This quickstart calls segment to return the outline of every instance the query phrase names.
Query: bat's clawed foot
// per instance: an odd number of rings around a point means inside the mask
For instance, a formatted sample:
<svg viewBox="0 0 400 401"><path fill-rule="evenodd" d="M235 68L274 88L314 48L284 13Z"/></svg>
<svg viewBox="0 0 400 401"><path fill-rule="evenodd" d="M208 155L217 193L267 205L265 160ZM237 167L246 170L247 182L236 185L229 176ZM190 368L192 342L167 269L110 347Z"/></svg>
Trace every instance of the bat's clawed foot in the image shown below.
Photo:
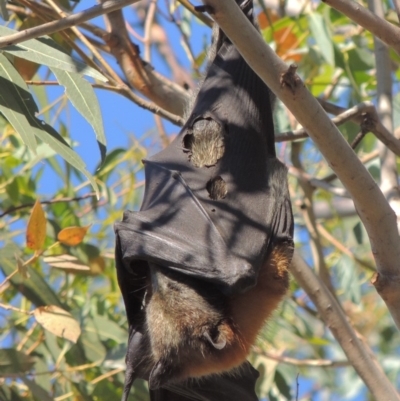
<svg viewBox="0 0 400 401"><path fill-rule="evenodd" d="M280 83L283 88L288 87L294 95L296 90L296 88L301 82L300 78L297 76L296 71L298 67L295 63L291 64L286 72L282 73L280 79Z"/></svg>

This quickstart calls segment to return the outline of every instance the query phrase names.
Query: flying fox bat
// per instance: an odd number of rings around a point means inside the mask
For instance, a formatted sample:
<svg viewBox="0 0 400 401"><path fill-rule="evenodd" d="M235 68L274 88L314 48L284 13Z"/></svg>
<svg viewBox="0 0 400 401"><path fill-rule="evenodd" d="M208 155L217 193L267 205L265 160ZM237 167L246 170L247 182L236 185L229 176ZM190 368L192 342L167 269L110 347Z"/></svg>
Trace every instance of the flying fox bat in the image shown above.
<svg viewBox="0 0 400 401"><path fill-rule="evenodd" d="M245 359L263 324L280 302L288 287L288 268L293 252L293 219L288 189L286 167L276 159L270 90L260 78L253 72L227 37L220 30L210 65L186 122L179 134L167 148L144 161L146 181L144 199L139 212L125 212L122 222L116 223L116 264L118 280L124 300L129 326L127 362L123 401L127 400L132 383L138 377L148 379L152 400L235 400L239 390L242 401L256 401L254 386L256 375ZM253 5L251 0L236 0L253 24Z"/></svg>

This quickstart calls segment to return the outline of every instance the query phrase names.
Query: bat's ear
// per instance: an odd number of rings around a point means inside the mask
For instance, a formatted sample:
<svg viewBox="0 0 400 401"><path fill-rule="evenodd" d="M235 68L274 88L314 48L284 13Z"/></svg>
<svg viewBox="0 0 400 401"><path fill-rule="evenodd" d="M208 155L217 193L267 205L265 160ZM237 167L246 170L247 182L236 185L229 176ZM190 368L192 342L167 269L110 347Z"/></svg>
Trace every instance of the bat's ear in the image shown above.
<svg viewBox="0 0 400 401"><path fill-rule="evenodd" d="M205 338L214 348L218 350L223 350L221 349L225 348L227 342L226 338L224 334L220 332L218 335L214 340L208 331L205 331L203 335Z"/></svg>
<svg viewBox="0 0 400 401"><path fill-rule="evenodd" d="M170 382L178 379L179 375L178 371L169 363L166 359L162 358L155 364L150 374L148 382L149 384L149 389L153 390L157 389Z"/></svg>

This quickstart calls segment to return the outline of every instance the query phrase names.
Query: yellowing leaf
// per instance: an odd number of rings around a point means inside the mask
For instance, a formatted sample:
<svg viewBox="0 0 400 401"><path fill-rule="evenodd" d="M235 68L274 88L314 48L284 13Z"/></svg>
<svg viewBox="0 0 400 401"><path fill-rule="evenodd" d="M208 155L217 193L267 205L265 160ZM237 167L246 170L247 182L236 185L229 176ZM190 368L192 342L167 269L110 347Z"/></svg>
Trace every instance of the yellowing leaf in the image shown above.
<svg viewBox="0 0 400 401"><path fill-rule="evenodd" d="M105 261L103 257L101 256L96 256L98 257L90 258L89 261L90 271L91 275L96 275L101 274L104 272L105 268Z"/></svg>
<svg viewBox="0 0 400 401"><path fill-rule="evenodd" d="M75 343L81 334L81 330L78 322L66 311L54 305L44 306L38 308L33 311L33 315L38 323L42 325L45 329L57 336L64 338L71 341Z"/></svg>
<svg viewBox="0 0 400 401"><path fill-rule="evenodd" d="M88 230L90 226L91 225L84 227L71 226L73 227L68 227L60 231L57 237L58 241L66 245L73 246L75 246L81 243Z"/></svg>
<svg viewBox="0 0 400 401"><path fill-rule="evenodd" d="M44 244L45 239L46 235L46 218L43 210L39 201L37 200L31 212L31 215L28 224L26 234L26 238L27 246L31 249L36 251L41 250Z"/></svg>

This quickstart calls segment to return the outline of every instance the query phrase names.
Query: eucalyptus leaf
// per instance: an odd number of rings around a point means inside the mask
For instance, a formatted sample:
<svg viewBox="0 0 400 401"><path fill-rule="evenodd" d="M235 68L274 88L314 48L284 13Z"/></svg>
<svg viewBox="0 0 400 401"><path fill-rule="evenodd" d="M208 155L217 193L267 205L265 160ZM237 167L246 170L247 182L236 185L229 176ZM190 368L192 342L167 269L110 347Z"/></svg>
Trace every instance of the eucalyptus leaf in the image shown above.
<svg viewBox="0 0 400 401"><path fill-rule="evenodd" d="M9 348L0 349L0 376L10 374L22 374L30 370L34 365L35 361L33 357L25 354L25 353Z"/></svg>
<svg viewBox="0 0 400 401"><path fill-rule="evenodd" d="M82 62L72 57L60 49L60 48L50 37L42 37L40 38L28 40L19 44L8 46L1 49L3 51L27 60L51 67L55 67L67 71L74 72L89 76L103 82L107 82L107 79L99 72L93 68L86 65ZM0 36L7 36L19 32L4 26L0 26Z"/></svg>
<svg viewBox="0 0 400 401"><path fill-rule="evenodd" d="M31 151L36 152L37 143L35 136L20 104L23 99L19 99L21 91L17 90L15 81L24 81L6 57L0 53L0 85L1 89L0 94L0 111L7 119L21 137L23 141Z"/></svg>
<svg viewBox="0 0 400 401"><path fill-rule="evenodd" d="M21 377L21 379L24 383L29 389L32 394L35 401L54 401L54 398L50 396L48 392L46 391L39 385L32 380L30 380L25 377Z"/></svg>
<svg viewBox="0 0 400 401"><path fill-rule="evenodd" d="M57 68L51 67L52 72L53 72L60 84L64 86L66 94L71 102L78 111L92 126L95 132L100 151L101 158L103 163L106 153L106 140L104 132L101 111L97 98L92 87L80 74L62 70Z"/></svg>
<svg viewBox="0 0 400 401"><path fill-rule="evenodd" d="M18 274L13 277L10 281L13 286L30 301L37 306L52 305L56 305L62 308L67 309L60 301L58 297L54 292L49 285L36 270L28 266L27 271L29 275L30 279L24 279ZM16 268L15 254L20 250L13 244L8 244L0 249L0 268L6 276L10 275Z"/></svg>
<svg viewBox="0 0 400 401"><path fill-rule="evenodd" d="M311 32L318 46L320 51L324 58L330 65L334 65L334 52L332 40L330 35L327 29L324 19L320 14L314 12L309 15L308 19Z"/></svg>
<svg viewBox="0 0 400 401"><path fill-rule="evenodd" d="M7 75L4 68L0 70L13 80L8 82L7 79L0 76L0 85L12 90L12 96L22 113L21 121L27 120L29 126L29 130L40 139L47 144L70 164L85 175L88 178L96 192L100 193L97 184L93 177L86 169L86 165L77 153L72 149L61 135L50 125L36 118L37 106L27 86L22 78L16 71L12 65L5 56L0 54L1 58L0 63L6 65L7 69Z"/></svg>
<svg viewBox="0 0 400 401"><path fill-rule="evenodd" d="M126 334L127 336L126 330L122 329L119 325L105 316L95 315L93 318L93 322L99 336L101 340L105 341L106 340L111 339L119 343L126 343Z"/></svg>

